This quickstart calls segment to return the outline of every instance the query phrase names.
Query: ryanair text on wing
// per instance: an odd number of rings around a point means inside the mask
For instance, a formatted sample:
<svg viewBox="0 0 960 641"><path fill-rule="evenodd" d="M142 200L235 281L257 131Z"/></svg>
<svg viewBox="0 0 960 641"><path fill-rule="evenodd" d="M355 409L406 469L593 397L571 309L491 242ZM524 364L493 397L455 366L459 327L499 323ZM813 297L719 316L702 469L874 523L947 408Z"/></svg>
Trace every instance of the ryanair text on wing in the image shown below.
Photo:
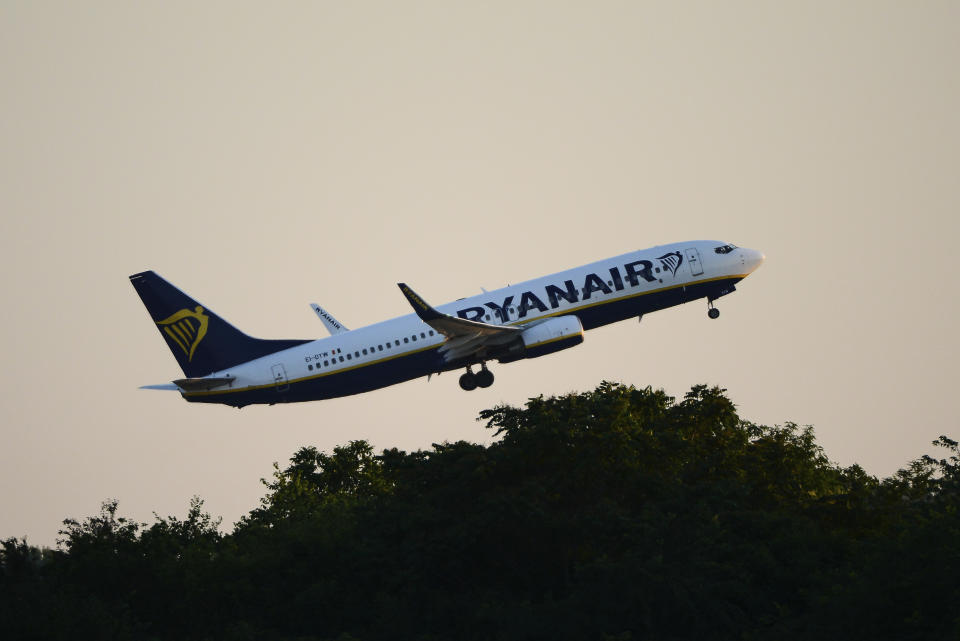
<svg viewBox="0 0 960 641"><path fill-rule="evenodd" d="M412 301L417 304L420 308L426 311L429 307L421 298L408 287L404 286L404 292L408 297Z"/></svg>
<svg viewBox="0 0 960 641"><path fill-rule="evenodd" d="M321 316L333 325L337 329L343 329L339 323L323 310L321 308Z"/></svg>

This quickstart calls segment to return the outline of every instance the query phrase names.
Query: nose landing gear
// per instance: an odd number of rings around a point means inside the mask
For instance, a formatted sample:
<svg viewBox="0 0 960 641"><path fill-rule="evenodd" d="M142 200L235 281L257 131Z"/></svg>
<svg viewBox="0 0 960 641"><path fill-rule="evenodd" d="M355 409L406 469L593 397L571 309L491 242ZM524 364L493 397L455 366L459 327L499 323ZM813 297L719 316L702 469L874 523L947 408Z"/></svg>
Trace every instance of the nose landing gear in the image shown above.
<svg viewBox="0 0 960 641"><path fill-rule="evenodd" d="M494 383L494 377L493 373L489 371L484 363L482 363L480 372L473 373L471 366L467 366L467 371L460 377L459 382L460 387L466 391L472 391L478 387L483 388L488 388Z"/></svg>

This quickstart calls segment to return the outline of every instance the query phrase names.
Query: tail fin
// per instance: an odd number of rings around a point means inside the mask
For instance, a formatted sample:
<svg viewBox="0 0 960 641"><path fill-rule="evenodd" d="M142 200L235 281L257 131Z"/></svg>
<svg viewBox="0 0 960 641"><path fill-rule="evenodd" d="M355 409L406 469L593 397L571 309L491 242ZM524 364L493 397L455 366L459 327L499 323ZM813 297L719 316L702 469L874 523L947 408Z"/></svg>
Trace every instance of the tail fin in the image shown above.
<svg viewBox="0 0 960 641"><path fill-rule="evenodd" d="M151 270L130 276L130 280L184 373L188 377L200 377L285 349L309 342L305 340L265 340L253 338L243 333L184 293Z"/></svg>

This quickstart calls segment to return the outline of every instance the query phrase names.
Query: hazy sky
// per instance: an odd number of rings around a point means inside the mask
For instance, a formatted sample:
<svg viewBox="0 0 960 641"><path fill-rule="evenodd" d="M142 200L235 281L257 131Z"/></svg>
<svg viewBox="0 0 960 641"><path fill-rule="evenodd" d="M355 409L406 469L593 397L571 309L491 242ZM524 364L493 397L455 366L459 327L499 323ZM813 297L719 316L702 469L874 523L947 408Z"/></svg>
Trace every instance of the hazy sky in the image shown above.
<svg viewBox="0 0 960 641"><path fill-rule="evenodd" d="M925 452L940 433L960 437L956 411L958 287L954 278L960 200L960 3L952 2L238 2L4 2L0 2L0 277L4 358L0 412L0 534L52 545L63 518L94 515L105 498L117 497L123 515L152 521L151 513L184 515L194 493L228 526L257 504L265 489L257 481L304 444L328 450L353 438L409 450L460 439L489 443L491 435L475 419L481 409L538 395L590 389L604 379L661 388L678 397L698 382L725 386L744 417L757 422L812 424L830 459L884 476ZM409 312L395 283L402 279L435 304L633 250L686 239L718 239L763 250L768 262L719 304L721 319L708 321L705 304L696 303L589 332L583 346L545 358L496 367L494 387L465 394L454 372L355 397L289 406L233 408L187 404L175 393L137 390L139 385L167 382L182 375L126 277L152 268L243 330L264 338L308 338L326 335L307 303L317 301L351 328Z"/></svg>

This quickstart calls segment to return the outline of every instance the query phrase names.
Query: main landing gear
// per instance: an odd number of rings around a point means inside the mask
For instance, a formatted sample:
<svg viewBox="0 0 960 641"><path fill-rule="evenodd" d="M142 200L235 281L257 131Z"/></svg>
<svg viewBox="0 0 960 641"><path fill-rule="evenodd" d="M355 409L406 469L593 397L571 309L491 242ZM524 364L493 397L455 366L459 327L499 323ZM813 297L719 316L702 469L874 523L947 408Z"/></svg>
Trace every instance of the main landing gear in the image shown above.
<svg viewBox="0 0 960 641"><path fill-rule="evenodd" d="M460 377L459 382L462 389L466 391L472 391L478 387L483 388L488 388L494 383L494 377L493 373L489 371L483 362L480 372L473 373L471 366L467 366L467 371Z"/></svg>
<svg viewBox="0 0 960 641"><path fill-rule="evenodd" d="M720 313L719 309L715 308L713 305L713 301L708 299L708 317L711 319L716 319L719 317Z"/></svg>

